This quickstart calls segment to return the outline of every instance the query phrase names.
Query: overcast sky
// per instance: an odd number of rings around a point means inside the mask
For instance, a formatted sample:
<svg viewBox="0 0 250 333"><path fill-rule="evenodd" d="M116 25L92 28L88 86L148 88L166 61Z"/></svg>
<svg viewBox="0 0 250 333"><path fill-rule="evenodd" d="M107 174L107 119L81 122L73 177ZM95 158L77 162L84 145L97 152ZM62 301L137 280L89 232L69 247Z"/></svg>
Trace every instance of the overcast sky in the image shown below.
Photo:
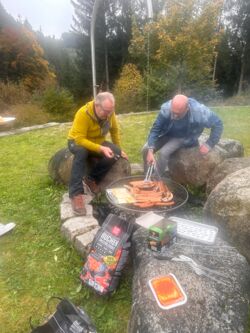
<svg viewBox="0 0 250 333"><path fill-rule="evenodd" d="M0 1L7 12L12 15L16 19L20 15L22 19L27 19L35 31L41 29L45 36L55 36L56 38L60 38L63 32L68 32L72 23L72 17L74 13L74 10L70 0L0 0Z"/></svg>

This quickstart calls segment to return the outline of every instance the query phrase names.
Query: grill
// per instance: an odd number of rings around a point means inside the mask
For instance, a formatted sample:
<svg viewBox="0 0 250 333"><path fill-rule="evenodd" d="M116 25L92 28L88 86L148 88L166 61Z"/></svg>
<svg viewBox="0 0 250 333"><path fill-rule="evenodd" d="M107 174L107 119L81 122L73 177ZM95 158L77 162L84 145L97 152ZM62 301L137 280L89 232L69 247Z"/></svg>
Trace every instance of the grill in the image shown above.
<svg viewBox="0 0 250 333"><path fill-rule="evenodd" d="M188 193L184 186L170 179L164 178L162 180L173 194L174 205L170 206L158 207L150 207L146 208L136 207L132 204L121 204L117 203L114 197L106 189L106 196L109 202L120 210L126 212L143 214L152 211L156 213L167 213L172 211L178 209L186 203L188 199ZM144 176L134 176L130 177L123 178L117 181L112 182L108 187L108 189L121 188L125 186L123 185L127 185L132 181L139 181L144 180Z"/></svg>

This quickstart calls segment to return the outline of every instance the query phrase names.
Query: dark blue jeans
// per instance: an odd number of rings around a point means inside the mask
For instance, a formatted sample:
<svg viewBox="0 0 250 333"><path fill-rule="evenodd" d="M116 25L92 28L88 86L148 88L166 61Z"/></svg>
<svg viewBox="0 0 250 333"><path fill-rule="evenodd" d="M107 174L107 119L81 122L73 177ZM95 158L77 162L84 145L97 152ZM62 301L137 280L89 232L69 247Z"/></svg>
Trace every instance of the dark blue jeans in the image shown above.
<svg viewBox="0 0 250 333"><path fill-rule="evenodd" d="M86 175L97 183L99 183L101 180L121 155L121 151L119 147L110 142L106 141L101 144L110 148L114 153L114 158L107 158L100 154L90 151L83 147L79 145L75 144L74 140L68 140L68 147L71 152L74 156L72 165L71 176L69 184L69 197L71 198L76 195L84 193L84 190L82 181L84 176Z"/></svg>

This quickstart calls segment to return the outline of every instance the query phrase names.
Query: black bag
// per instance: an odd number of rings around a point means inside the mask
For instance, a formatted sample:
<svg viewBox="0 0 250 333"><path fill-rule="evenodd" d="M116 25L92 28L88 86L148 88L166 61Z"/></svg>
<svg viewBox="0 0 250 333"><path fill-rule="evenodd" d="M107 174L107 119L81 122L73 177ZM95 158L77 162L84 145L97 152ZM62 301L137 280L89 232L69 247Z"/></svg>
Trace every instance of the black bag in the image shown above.
<svg viewBox="0 0 250 333"><path fill-rule="evenodd" d="M58 303L56 311L45 324L32 329L31 333L97 333L96 329L91 322L87 314L81 308L77 307L73 304L67 299L60 299L62 300Z"/></svg>
<svg viewBox="0 0 250 333"><path fill-rule="evenodd" d="M127 261L131 244L129 241L133 231L134 221L134 217L132 217L128 220L123 219L113 214L109 214L94 238L86 261L81 272L80 278L82 282L96 291L99 295L105 295L113 292L117 287L124 267Z"/></svg>

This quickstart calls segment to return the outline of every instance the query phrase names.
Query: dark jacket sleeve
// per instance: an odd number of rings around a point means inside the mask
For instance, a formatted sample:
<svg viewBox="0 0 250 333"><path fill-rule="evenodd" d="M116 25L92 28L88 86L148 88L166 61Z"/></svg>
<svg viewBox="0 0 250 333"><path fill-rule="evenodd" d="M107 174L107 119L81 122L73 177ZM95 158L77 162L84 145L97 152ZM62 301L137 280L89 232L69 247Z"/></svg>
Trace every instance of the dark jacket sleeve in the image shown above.
<svg viewBox="0 0 250 333"><path fill-rule="evenodd" d="M223 124L221 120L215 113L210 110L209 109L209 113L205 127L206 127L211 129L209 138L208 139L206 142L206 144L212 148L213 147L218 143L221 137L223 130Z"/></svg>

